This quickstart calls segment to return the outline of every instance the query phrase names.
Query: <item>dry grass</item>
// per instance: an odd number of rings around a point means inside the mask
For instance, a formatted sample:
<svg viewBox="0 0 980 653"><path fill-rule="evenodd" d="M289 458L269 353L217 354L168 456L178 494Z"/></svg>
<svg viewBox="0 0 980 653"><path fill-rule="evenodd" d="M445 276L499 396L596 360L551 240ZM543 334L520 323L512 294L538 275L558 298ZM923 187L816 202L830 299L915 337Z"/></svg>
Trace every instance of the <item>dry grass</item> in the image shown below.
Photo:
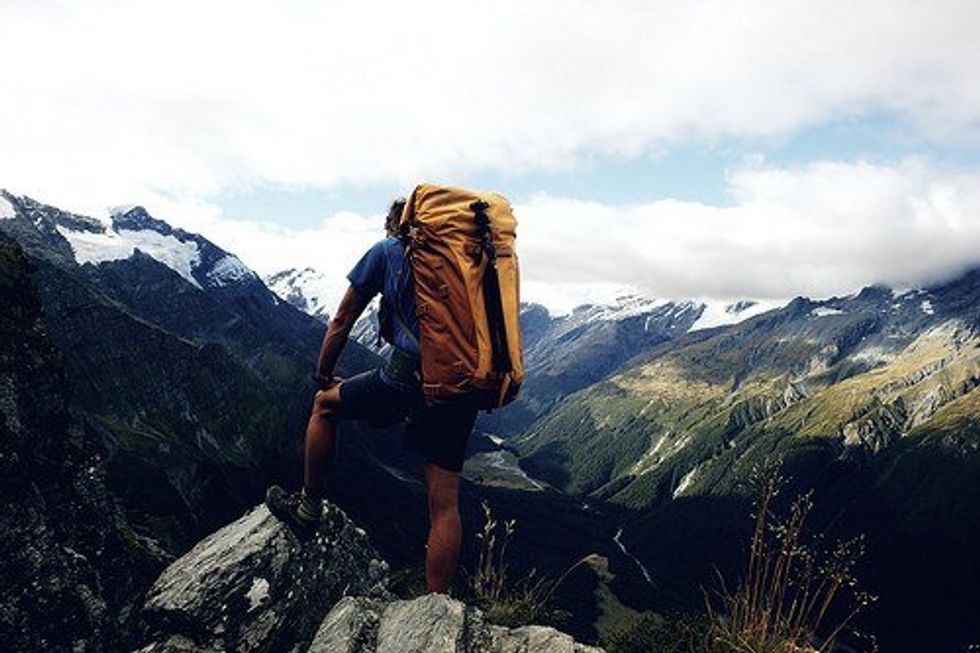
<svg viewBox="0 0 980 653"><path fill-rule="evenodd" d="M500 521L495 518L488 504L483 501L484 521L482 529L476 536L480 543L480 551L475 570L464 574L467 592L471 601L483 610L485 617L491 622L510 627L515 627L535 623L555 623L560 621L560 613L552 607L552 601L555 591L572 572L587 561L586 557L571 566L559 577L553 578L538 575L535 569L519 579L512 579L508 559L508 549L516 530L515 520Z"/></svg>
<svg viewBox="0 0 980 653"><path fill-rule="evenodd" d="M768 466L756 471L754 478L758 491L754 530L744 577L737 590L729 591L722 578L718 601L707 600L710 626L708 632L708 650L718 652L759 653L782 653L809 651L820 653L831 651L858 613L875 601L875 597L860 589L853 572L865 549L863 536L843 541L825 551L805 535L805 523L812 508L811 493L800 495L791 504L788 515L780 517L774 514L774 503L785 481L775 468Z"/></svg>

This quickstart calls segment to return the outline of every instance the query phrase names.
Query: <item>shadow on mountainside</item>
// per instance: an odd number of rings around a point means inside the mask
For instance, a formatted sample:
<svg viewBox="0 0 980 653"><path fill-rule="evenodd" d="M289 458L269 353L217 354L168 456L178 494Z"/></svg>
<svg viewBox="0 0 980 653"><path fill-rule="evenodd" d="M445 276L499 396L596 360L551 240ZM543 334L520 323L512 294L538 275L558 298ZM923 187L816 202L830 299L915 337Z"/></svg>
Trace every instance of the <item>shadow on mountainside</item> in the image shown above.
<svg viewBox="0 0 980 653"><path fill-rule="evenodd" d="M828 543L865 534L868 548L856 571L863 588L880 597L878 603L860 616L855 628L875 635L883 650L964 650L967 645L980 641L980 626L975 618L975 606L980 604L980 513L976 508L980 503L980 452L970 445L958 451L906 439L880 455L862 460L841 460L839 448L830 443L816 443L786 460L783 470L790 480L780 499L785 503L808 489L814 489L814 506L807 530L822 537ZM679 497L647 512L629 528L628 546L642 559L658 583L658 591L638 595L633 588L612 586L624 600L659 611L704 611L704 590L718 590L717 570L732 587L743 572L752 525L750 501L719 496Z"/></svg>

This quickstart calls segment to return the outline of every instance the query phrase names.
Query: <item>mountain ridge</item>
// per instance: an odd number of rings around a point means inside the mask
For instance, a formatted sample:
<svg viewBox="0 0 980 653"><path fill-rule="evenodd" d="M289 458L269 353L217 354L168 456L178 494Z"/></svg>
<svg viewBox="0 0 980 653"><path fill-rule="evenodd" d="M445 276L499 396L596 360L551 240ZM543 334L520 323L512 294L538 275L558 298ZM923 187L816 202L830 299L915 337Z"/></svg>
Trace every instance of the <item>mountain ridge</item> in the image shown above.
<svg viewBox="0 0 980 653"><path fill-rule="evenodd" d="M978 580L969 553L980 539L980 521L974 508L980 495L980 277L973 269L957 279L925 289L897 293L876 285L848 297L816 301L797 297L784 308L714 331L684 334L636 357L613 374L566 397L511 445L527 473L585 499L610 501L629 510L623 539L664 590L655 606L696 605L703 598L691 589L693 577L710 584L715 568L736 570L740 561L722 543L747 537L740 516L749 508L746 493L753 470L774 458L783 460L796 492L815 490L814 502L825 504L817 527L840 539L865 533L873 547L865 576L884 600L866 619L885 649L912 642L919 648L955 646L975 636L964 606L975 603ZM906 626L923 610L934 627L929 633ZM918 601L937 592L950 597L924 609ZM918 566L910 578L910 560Z"/></svg>

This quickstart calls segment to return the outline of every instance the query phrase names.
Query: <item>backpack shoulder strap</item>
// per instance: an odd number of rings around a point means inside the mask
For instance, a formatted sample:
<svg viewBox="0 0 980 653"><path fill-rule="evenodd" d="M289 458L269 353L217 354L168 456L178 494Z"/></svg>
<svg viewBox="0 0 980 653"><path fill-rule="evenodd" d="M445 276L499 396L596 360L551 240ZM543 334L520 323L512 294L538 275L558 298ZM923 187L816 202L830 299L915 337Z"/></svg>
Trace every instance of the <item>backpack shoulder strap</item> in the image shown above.
<svg viewBox="0 0 980 653"><path fill-rule="evenodd" d="M419 339L407 325L400 315L399 307L393 303L391 305L391 316L394 321L421 353L421 346ZM410 249L410 240L403 237L398 238L403 250L403 265L402 272L406 272L409 275L413 274L409 263ZM399 292L404 288L399 286Z"/></svg>
<svg viewBox="0 0 980 653"><path fill-rule="evenodd" d="M421 353L421 346L419 340L412 331L408 327L402 319L396 306L393 306L391 313L393 319L410 340L419 350Z"/></svg>

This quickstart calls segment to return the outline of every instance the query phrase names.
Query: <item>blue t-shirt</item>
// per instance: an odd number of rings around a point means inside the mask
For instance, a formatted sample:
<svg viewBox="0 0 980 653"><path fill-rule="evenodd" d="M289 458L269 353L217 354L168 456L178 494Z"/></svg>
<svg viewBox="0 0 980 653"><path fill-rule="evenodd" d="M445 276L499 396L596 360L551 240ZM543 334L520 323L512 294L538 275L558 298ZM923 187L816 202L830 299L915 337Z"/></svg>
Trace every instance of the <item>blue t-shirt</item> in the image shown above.
<svg viewBox="0 0 980 653"><path fill-rule="evenodd" d="M411 331L411 335L407 334L398 320L393 320L393 345L401 351L419 357L421 353L418 345L419 335L419 324L417 315L412 274L410 264L405 255L403 246L399 240L393 237L388 237L374 244L362 257L346 277L360 294L373 297L380 292L396 313L402 324Z"/></svg>

